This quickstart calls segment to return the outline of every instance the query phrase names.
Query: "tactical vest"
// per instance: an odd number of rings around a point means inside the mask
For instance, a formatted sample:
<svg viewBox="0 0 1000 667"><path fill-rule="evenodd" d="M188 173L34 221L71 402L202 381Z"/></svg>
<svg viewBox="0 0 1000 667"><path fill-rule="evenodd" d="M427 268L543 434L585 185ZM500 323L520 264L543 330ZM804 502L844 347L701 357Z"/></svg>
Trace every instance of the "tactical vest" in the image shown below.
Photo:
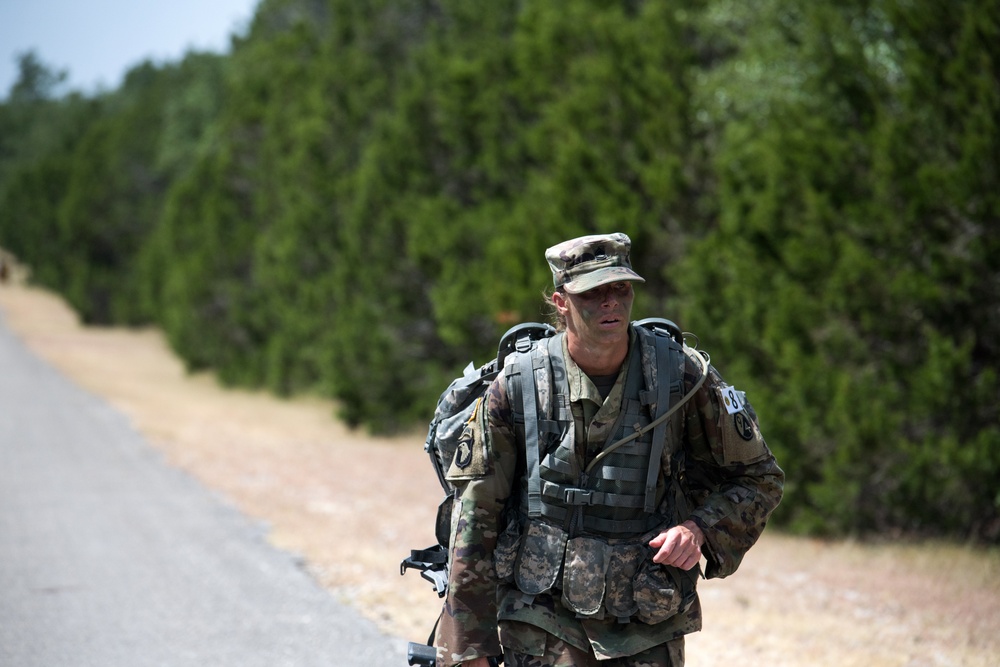
<svg viewBox="0 0 1000 667"><path fill-rule="evenodd" d="M579 470L575 439L575 424L570 406L570 388L562 350L564 335L547 339L528 352L507 360L505 372L511 405L523 404L523 412L515 408L515 414L523 414L527 491L524 498L524 515L532 518L545 517L546 521L562 526L572 534L592 533L615 539L639 535L662 523L666 518L655 513L666 491L660 463L666 441L667 421L602 458L592 469ZM647 426L682 396L683 354L681 346L669 336L658 334L638 325L636 344L626 359L627 368L622 408L605 446Z"/></svg>
<svg viewBox="0 0 1000 667"><path fill-rule="evenodd" d="M540 342L527 352L509 357L504 370L510 403L517 423L523 421L526 489L520 495L519 520L511 521L498 542L494 560L499 579L513 582L528 601L538 594L560 590L564 604L582 617L602 617L606 611L625 623L634 616L647 623L658 623L687 608L694 601L694 574L654 565L646 542L686 513L678 476L683 466L680 451L670 453L668 467L662 463L667 440L667 420L608 452L609 447L631 434L639 433L684 397L684 352L681 344L664 331L658 333L644 326L635 326L636 340L628 355L622 409L602 452L581 471L576 454L575 422L570 407L570 387L563 354L563 334Z"/></svg>

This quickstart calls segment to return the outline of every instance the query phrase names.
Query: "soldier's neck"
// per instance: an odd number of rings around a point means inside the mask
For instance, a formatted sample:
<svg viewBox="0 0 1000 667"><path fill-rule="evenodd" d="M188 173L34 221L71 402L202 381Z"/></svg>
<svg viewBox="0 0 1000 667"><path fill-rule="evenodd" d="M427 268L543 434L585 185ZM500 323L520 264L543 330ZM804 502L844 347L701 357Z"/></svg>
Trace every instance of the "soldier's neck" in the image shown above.
<svg viewBox="0 0 1000 667"><path fill-rule="evenodd" d="M628 333L611 343L589 341L577 336L567 335L567 347L571 357L584 373L593 376L609 375L618 373L628 353Z"/></svg>

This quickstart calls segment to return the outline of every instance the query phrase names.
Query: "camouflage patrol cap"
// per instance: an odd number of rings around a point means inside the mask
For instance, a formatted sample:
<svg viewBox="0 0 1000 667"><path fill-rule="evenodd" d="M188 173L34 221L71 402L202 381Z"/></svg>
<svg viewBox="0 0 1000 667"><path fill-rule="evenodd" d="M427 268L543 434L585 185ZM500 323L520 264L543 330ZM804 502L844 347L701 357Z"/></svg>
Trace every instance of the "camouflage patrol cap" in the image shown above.
<svg viewBox="0 0 1000 667"><path fill-rule="evenodd" d="M570 294L577 294L611 282L624 281L646 282L632 268L630 262L630 252L631 242L628 236L622 233L585 236L566 241L548 249L545 254L553 275L554 287L561 287Z"/></svg>

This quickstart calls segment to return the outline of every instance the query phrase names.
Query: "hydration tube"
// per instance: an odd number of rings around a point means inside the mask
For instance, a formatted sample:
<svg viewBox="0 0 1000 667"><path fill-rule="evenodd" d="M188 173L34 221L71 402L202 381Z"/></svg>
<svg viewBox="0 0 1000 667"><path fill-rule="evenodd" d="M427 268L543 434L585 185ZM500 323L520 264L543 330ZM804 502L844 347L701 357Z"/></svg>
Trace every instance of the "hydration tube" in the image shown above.
<svg viewBox="0 0 1000 667"><path fill-rule="evenodd" d="M643 435L670 417L692 397L701 388L708 376L710 360L708 354L685 345L685 347L691 350L702 366L702 372L701 376L691 390L684 395L677 403L666 412L646 426L613 443L600 452L587 467L584 474L589 474L594 467L604 458L623 445Z"/></svg>

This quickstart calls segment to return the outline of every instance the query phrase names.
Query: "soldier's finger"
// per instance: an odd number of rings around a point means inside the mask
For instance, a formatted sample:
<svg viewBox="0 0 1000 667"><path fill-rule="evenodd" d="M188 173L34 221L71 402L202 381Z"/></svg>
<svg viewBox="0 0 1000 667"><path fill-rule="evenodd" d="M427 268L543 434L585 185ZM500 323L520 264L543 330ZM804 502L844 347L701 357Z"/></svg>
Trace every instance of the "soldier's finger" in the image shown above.
<svg viewBox="0 0 1000 667"><path fill-rule="evenodd" d="M700 552L696 552L690 555L685 559L683 563L679 564L677 567L684 570L689 570L693 568L700 560Z"/></svg>

